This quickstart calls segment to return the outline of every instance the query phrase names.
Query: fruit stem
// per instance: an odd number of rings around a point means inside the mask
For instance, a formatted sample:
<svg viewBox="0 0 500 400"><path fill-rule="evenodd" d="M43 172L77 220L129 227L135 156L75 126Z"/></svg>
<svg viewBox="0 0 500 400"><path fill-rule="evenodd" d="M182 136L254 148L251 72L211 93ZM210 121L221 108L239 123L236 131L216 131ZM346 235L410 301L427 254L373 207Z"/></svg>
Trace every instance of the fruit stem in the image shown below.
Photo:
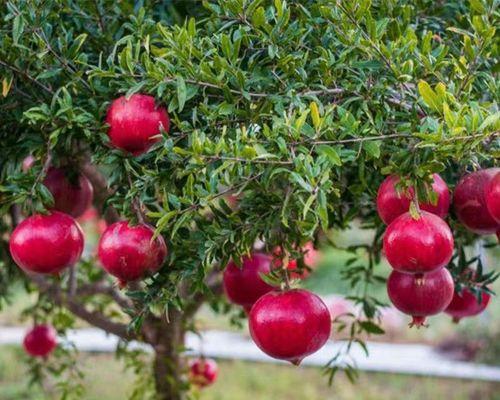
<svg viewBox="0 0 500 400"><path fill-rule="evenodd" d="M426 321L426 317L424 316L412 316L412 321L409 325L410 329L411 328L414 326L418 329L421 327L426 327L426 329L429 325L425 323Z"/></svg>

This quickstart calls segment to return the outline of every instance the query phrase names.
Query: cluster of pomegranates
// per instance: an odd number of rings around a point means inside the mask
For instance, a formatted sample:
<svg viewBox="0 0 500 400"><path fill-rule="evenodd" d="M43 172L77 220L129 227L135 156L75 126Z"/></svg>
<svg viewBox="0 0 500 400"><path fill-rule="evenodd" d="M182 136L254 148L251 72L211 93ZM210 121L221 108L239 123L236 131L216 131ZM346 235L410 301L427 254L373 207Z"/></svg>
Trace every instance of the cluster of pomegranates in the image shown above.
<svg viewBox="0 0 500 400"><path fill-rule="evenodd" d="M76 264L80 258L84 247L84 235L75 218L81 217L91 206L93 198L93 186L87 177L68 168L49 167L43 182L54 198L53 207L45 214L35 214L22 221L13 231L9 244L12 257L18 266L28 273L51 274L58 274L65 269ZM159 236L153 240L154 229L146 224L131 225L124 220L109 226L103 233L99 242L98 253L99 260L106 271L117 278L122 285L155 272L162 266L167 254L167 248L163 238ZM112 145L134 155L139 155L146 151L158 140L162 130L169 131L169 119L166 110L161 107L156 107L154 97L136 94L129 98L121 97L111 103L106 120L109 125L109 135ZM26 336L25 347L28 354L44 356L48 355L55 346L55 332L48 324L34 327ZM30 155L23 161L23 169L26 173L36 160Z"/></svg>
<svg viewBox="0 0 500 400"><path fill-rule="evenodd" d="M313 293L306 290L296 289L289 289L281 290L265 282L261 277L270 273L276 268L282 268L282 260L278 258L282 251L278 248L273 255L256 252L242 258L238 265L233 260L226 266L223 277L223 284L226 295L232 303L242 306L249 316L249 325L250 333L254 341L263 352L276 359L285 360L297 365L307 356L319 350L328 340L331 330L331 316L327 307L321 299ZM317 256L312 244L308 244L303 249L305 266L314 267L313 262ZM298 278L302 279L308 275L297 270L297 263L294 259L287 264L287 269Z"/></svg>
<svg viewBox="0 0 500 400"><path fill-rule="evenodd" d="M43 182L54 198L54 207L45 214L35 214L22 221L13 232L10 239L10 252L17 265L27 272L46 274L57 274L64 269L73 265L79 260L84 246L83 232L74 218L80 217L92 204L93 190L91 183L84 175L72 173L69 169L50 167ZM153 240L154 229L146 224L131 225L125 221L120 221L109 226L102 234L98 248L98 257L105 270L117 278L122 285L155 272L161 267L167 254L167 248L163 238L159 236ZM108 110L107 121L110 126L108 133L114 146L137 155L147 150L156 140L162 129L168 130L169 120L165 109L156 107L153 97L136 94L127 99L122 97L114 101ZM31 159L22 167L26 169L35 161Z"/></svg>
<svg viewBox="0 0 500 400"><path fill-rule="evenodd" d="M478 314L487 306L490 296L485 292L479 302L474 294L466 288L459 292L454 290L454 280L446 267L453 256L454 242L452 232L444 219L447 215L450 204L450 195L447 185L438 174L434 174L432 188L437 196L436 203L418 202L415 213L409 211L411 202L416 202L414 189L398 190L399 177L391 176L387 177L379 188L377 198L377 210L380 217L388 226L383 239L383 248L386 258L393 269L387 281L388 296L395 307L413 318L411 325L420 326L424 325L427 317L445 311L457 321L461 318ZM463 177L457 185L454 193L453 204L456 216L466 228L478 234L487 234L498 233L500 229L499 209L500 205L500 168L490 168L471 173Z"/></svg>

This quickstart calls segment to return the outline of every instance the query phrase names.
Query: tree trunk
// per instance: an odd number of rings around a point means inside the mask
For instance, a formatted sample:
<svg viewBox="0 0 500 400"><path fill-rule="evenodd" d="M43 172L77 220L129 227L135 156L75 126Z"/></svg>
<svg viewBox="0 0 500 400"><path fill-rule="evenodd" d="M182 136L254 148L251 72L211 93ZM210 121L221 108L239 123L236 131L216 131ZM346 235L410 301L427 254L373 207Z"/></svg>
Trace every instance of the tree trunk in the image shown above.
<svg viewBox="0 0 500 400"><path fill-rule="evenodd" d="M156 325L155 334L156 338L154 348L155 353L154 362L154 370L155 386L158 400L182 400L184 396L184 386L182 381L183 367L180 352L183 350L185 333L182 315L176 310L169 312L169 321L163 320L160 324Z"/></svg>

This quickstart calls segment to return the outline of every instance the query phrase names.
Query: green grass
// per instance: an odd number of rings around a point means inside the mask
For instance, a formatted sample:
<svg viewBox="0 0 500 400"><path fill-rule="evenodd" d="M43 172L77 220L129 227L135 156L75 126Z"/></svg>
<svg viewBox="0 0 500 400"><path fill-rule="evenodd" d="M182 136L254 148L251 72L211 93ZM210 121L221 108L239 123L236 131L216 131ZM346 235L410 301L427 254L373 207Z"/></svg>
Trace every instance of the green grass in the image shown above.
<svg viewBox="0 0 500 400"><path fill-rule="evenodd" d="M337 376L333 386L329 387L326 379L318 368L296 367L285 365L259 364L236 361L220 361L220 375L216 384L200 393L200 400L323 400L327 399L346 400L392 400L404 400L436 399L444 398L456 400L477 399L500 399L500 384L471 381L442 379L383 374L362 373L359 382L353 385L342 375ZM125 400L132 389L133 376L123 370L123 364L110 355L88 355L81 355L79 362L85 374L85 386L87 390L83 400ZM28 388L27 383L27 368L23 362L23 356L20 348L2 347L0 351L0 400L51 400L58 398L53 394L45 394L38 388Z"/></svg>

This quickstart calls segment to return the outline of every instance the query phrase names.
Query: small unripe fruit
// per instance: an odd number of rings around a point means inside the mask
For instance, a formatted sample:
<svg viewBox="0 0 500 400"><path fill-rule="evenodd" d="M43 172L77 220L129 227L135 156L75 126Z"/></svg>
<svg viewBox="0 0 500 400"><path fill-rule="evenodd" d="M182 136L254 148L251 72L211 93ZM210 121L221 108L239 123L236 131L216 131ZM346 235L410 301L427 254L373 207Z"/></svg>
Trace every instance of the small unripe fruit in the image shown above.
<svg viewBox="0 0 500 400"><path fill-rule="evenodd" d="M395 189L400 180L396 175L390 175L382 183L379 188L377 196L377 210L380 217L384 223L388 225L396 218L402 214L409 211L410 204L414 197L414 188L410 187L405 191L399 191ZM442 178L437 174L433 174L432 190L437 194L437 202L435 205L428 202L419 202L419 205L422 210L430 212L442 218L446 217L450 204L450 195L448 187Z"/></svg>
<svg viewBox="0 0 500 400"><path fill-rule="evenodd" d="M34 357L46 357L53 352L57 345L57 333L51 325L41 324L33 327L26 335L23 341L23 346L27 354Z"/></svg>
<svg viewBox="0 0 500 400"><path fill-rule="evenodd" d="M493 217L488 210L485 193L488 186L495 177L500 172L500 168L491 168L481 170L468 174L461 178L455 189L453 202L455 212L458 218L465 227L471 231L478 234L494 234L499 228L499 224Z"/></svg>
<svg viewBox="0 0 500 400"><path fill-rule="evenodd" d="M158 236L153 241L154 230L149 226L145 224L140 224L132 226L126 221L120 221L109 226L102 235L98 247L98 257L104 269L110 274L118 278L121 286L131 281L141 279L158 271L164 262L167 254L167 247L162 236Z"/></svg>
<svg viewBox="0 0 500 400"><path fill-rule="evenodd" d="M65 268L73 265L79 260L83 250L84 244L83 234L77 222L70 215L55 211L45 215L37 214L29 217L20 223L12 233L9 244L12 257L18 266L28 272L50 274L57 273Z"/></svg>
<svg viewBox="0 0 500 400"><path fill-rule="evenodd" d="M409 274L396 271L392 271L387 282L387 290L390 300L397 309L406 314L412 316L413 320L410 326L424 326L426 317L437 314L445 310L452 300L454 291L454 283L450 273L445 267L425 274Z"/></svg>
<svg viewBox="0 0 500 400"><path fill-rule="evenodd" d="M252 253L250 257L243 257L239 266L233 261L229 262L224 271L223 280L223 284L226 295L232 303L242 306L248 312L252 306L260 297L274 289L271 285L267 284L260 275L268 275L271 271L272 258L264 253Z"/></svg>
<svg viewBox="0 0 500 400"><path fill-rule="evenodd" d="M156 106L155 99L151 96L140 94L133 94L129 99L123 96L113 101L108 110L106 121L109 125L108 134L114 147L121 149L136 156L146 152L153 144L159 140L158 136L162 131L169 132L170 122L168 114L165 108Z"/></svg>
<svg viewBox="0 0 500 400"><path fill-rule="evenodd" d="M454 242L451 230L444 220L437 216L426 211L422 211L417 219L413 218L409 212L401 215L392 222L388 227L385 233L383 241L383 248L388 261L395 270L411 273L421 273L433 271L447 265L451 259L453 254Z"/></svg>
<svg viewBox="0 0 500 400"><path fill-rule="evenodd" d="M490 214L495 220L499 224L498 229L500 229L500 173L499 171L487 186L485 195L487 207Z"/></svg>
<svg viewBox="0 0 500 400"><path fill-rule="evenodd" d="M475 316L483 312L490 302L491 297L488 293L482 292L480 302L475 295L469 288L464 288L459 294L456 290L454 293L453 299L445 311L448 314L453 317L453 322L458 322L462 318Z"/></svg>
<svg viewBox="0 0 500 400"><path fill-rule="evenodd" d="M254 341L263 352L276 359L285 360L297 365L306 357L318 351L327 341L331 332L331 317L328 308L318 296L306 290L296 289L285 291L273 291L261 297L252 307L249 317L249 326L251 335Z"/></svg>
<svg viewBox="0 0 500 400"><path fill-rule="evenodd" d="M75 218L80 217L85 211L91 207L93 196L93 188L91 183L86 176L82 174L72 177L68 175L68 171L61 168L50 168L43 182L43 183L50 191L54 199L54 205L53 209L63 212L70 215Z"/></svg>
<svg viewBox="0 0 500 400"><path fill-rule="evenodd" d="M218 366L215 360L211 359L204 358L200 358L193 361L190 365L189 379L192 384L197 386L201 388L212 385L216 381L218 374Z"/></svg>

